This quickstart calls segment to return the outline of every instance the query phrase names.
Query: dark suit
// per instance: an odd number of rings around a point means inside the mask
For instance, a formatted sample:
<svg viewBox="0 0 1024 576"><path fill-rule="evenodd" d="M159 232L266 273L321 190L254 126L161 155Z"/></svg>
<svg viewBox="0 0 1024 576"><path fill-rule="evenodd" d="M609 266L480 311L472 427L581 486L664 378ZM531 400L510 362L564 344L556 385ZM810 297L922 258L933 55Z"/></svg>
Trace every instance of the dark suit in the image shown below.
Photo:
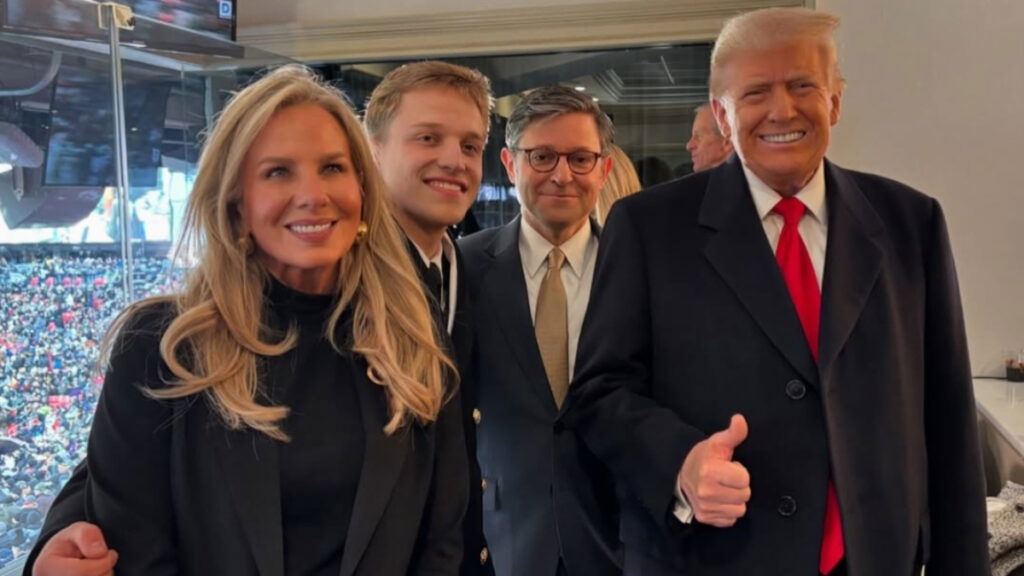
<svg viewBox="0 0 1024 576"><path fill-rule="evenodd" d="M816 574L828 478L834 479L842 515L848 573L852 576L907 575L924 560L929 576L987 574L984 498L973 397L959 294L942 211L934 200L892 180L825 165L828 236L822 295L820 364L815 364L751 197L736 155L726 165L622 199L611 214L602 242L566 420L624 484L623 532L626 574L650 574L795 576ZM671 514L677 472L693 445L727 426L734 412L746 415L750 433L734 455L750 472L752 496L745 516L728 529L679 524Z"/></svg>
<svg viewBox="0 0 1024 576"><path fill-rule="evenodd" d="M461 573L465 576L486 576L495 574L484 536L482 521L482 495L481 472L477 458L476 423L473 415L478 405L474 370L471 361L475 343L472 309L463 258L456 244L455 246L457 277L455 313L450 339L453 359L459 369L462 413L469 468L469 504L464 522L464 557ZM407 238L407 247L415 268L422 282L427 282L427 268L414 244ZM447 319L442 318L436 302L431 302L441 333L447 332Z"/></svg>
<svg viewBox="0 0 1024 576"><path fill-rule="evenodd" d="M556 424L558 413L536 342L518 244L520 219L505 226L483 231L460 240L473 299L477 335L476 364L481 420L478 430L478 456L487 488L484 493L484 527L499 576L555 576L560 560L566 572L573 576L600 576L620 573L617 499L607 471L571 432Z"/></svg>
<svg viewBox="0 0 1024 576"><path fill-rule="evenodd" d="M157 385L170 374L159 355L159 341L171 309L156 305L134 318L111 363L92 428L88 460L90 477L86 486L86 516L102 528L109 545L121 552L116 570L119 575L198 574L284 576L284 555L278 442L249 428L230 432L207 401L197 396L161 403L144 396L139 384ZM458 397L446 405L437 421L427 426L412 424L387 437L382 430L387 420L385 389L368 381L365 360L350 354L348 363L364 426L365 448L341 565L341 575L400 576L408 573L446 575L456 574L462 557L462 521L467 499L467 471ZM287 372L287 358L273 365ZM264 389L273 401L273 388Z"/></svg>

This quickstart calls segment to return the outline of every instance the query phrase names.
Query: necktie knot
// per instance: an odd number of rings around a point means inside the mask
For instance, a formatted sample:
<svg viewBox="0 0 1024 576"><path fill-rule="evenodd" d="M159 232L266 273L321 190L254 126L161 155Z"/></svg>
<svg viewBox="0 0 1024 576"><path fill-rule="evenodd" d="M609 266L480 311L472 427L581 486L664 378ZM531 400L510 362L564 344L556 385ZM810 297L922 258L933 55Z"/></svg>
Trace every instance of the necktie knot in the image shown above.
<svg viewBox="0 0 1024 576"><path fill-rule="evenodd" d="M806 206L799 200L794 197L787 197L780 200L774 207L772 211L783 216L786 227L792 225L797 226L799 222L806 210Z"/></svg>
<svg viewBox="0 0 1024 576"><path fill-rule="evenodd" d="M565 254L558 248L556 247L551 249L548 255L547 260L549 270L560 270L565 260Z"/></svg>

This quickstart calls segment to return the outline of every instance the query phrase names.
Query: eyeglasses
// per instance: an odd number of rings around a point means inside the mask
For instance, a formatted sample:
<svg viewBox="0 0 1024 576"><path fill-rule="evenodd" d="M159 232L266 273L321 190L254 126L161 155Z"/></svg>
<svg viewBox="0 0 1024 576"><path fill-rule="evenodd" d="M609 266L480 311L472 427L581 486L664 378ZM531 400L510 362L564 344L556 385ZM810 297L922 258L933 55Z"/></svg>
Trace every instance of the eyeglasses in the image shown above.
<svg viewBox="0 0 1024 576"><path fill-rule="evenodd" d="M538 172L545 173L553 171L556 167L561 157L565 157L567 165L571 172L578 175L586 175L593 171L598 161L605 154L584 150L580 150L564 153L560 153L548 148L534 148L530 149L514 148L512 150L526 154L530 166Z"/></svg>

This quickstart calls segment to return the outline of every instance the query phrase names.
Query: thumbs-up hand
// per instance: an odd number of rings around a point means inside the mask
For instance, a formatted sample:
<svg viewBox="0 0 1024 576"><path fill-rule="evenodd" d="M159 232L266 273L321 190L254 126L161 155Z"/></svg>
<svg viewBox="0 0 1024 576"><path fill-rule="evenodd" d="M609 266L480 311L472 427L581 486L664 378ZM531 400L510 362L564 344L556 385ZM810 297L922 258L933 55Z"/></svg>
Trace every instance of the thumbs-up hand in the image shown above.
<svg viewBox="0 0 1024 576"><path fill-rule="evenodd" d="M743 465L732 460L735 449L747 438L748 430L745 418L740 413L732 416L729 427L713 434L693 447L685 459L677 477L679 485L693 511L695 519L701 523L719 527L730 527L746 513L746 506L751 494L749 473Z"/></svg>

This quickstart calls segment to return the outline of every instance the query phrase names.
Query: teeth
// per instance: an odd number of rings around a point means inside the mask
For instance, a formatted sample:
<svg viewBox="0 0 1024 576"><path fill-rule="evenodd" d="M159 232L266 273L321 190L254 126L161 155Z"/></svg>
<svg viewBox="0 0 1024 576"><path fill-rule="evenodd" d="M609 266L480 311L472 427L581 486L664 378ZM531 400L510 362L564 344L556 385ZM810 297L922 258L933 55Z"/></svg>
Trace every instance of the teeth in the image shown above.
<svg viewBox="0 0 1024 576"><path fill-rule="evenodd" d="M457 191L461 191L461 187L457 184L445 182L433 181L431 184L432 186L449 190Z"/></svg>
<svg viewBox="0 0 1024 576"><path fill-rule="evenodd" d="M802 131L789 132L791 133L782 134L762 135L761 138L766 141L776 143L786 143L795 141L801 138L806 134Z"/></svg>
<svg viewBox="0 0 1024 576"><path fill-rule="evenodd" d="M325 224L313 225L290 225L291 229L299 233L308 234L321 232L327 230L333 224L329 223L323 223Z"/></svg>

